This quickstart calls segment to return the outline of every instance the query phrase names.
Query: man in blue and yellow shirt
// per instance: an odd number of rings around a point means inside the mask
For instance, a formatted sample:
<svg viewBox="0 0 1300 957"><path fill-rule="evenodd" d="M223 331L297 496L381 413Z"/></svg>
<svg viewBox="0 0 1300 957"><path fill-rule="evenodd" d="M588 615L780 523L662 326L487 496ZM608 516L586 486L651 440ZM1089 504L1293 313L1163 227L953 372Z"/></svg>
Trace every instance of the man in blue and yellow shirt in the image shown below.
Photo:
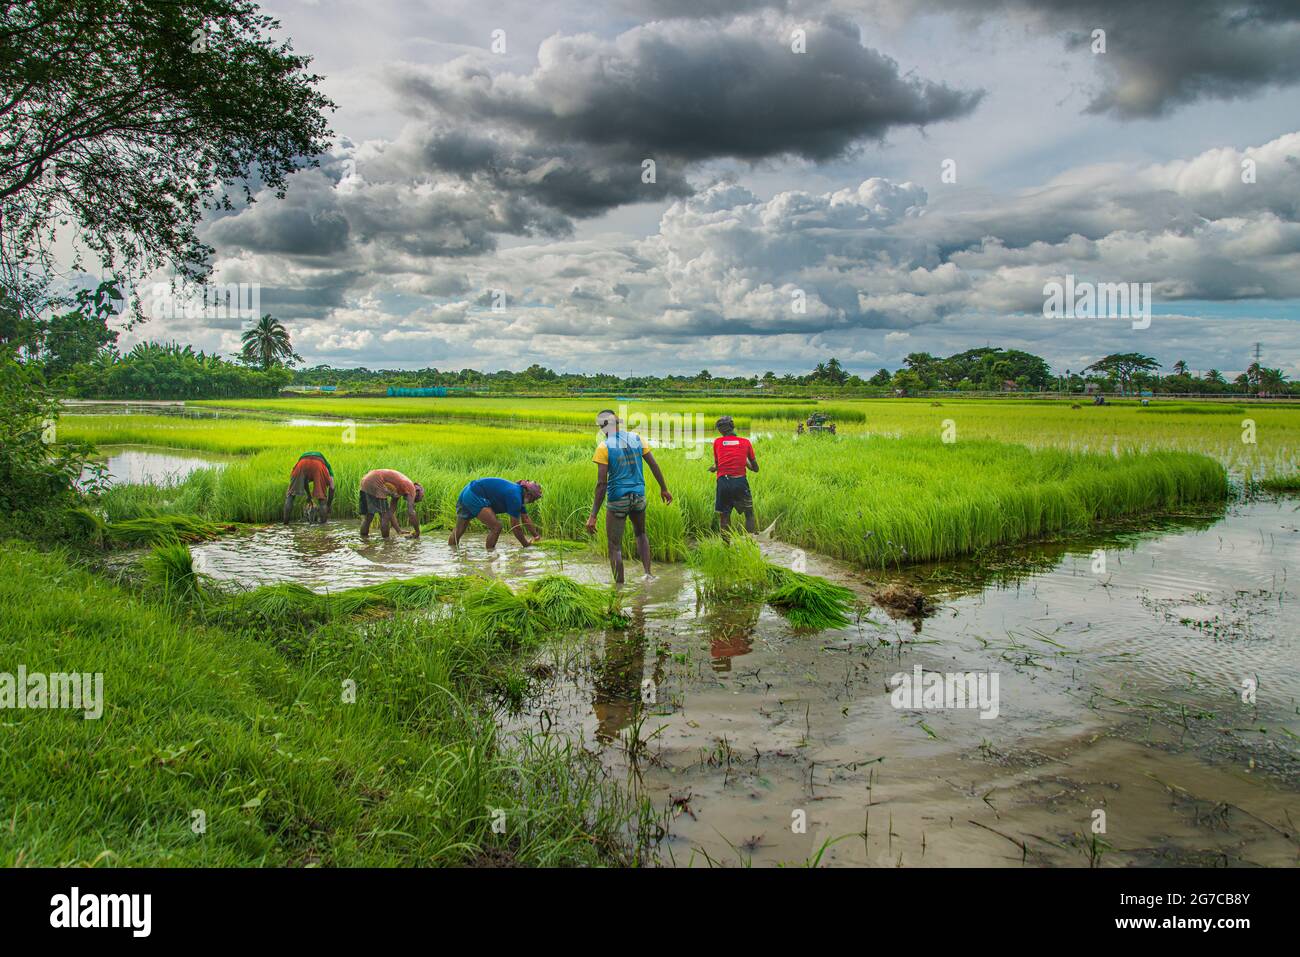
<svg viewBox="0 0 1300 957"><path fill-rule="evenodd" d="M597 424L603 434L592 459L597 465L597 480L593 507L586 526L589 533L594 533L602 502L606 505L606 530L611 568L616 582L622 584L624 580L622 541L626 523L630 518L634 531L638 554L647 577L651 575L651 552L645 522L646 499L642 462L648 465L658 484L663 502L670 505L672 498L659 465L636 433L620 431L620 420L612 410L603 410L597 417Z"/></svg>

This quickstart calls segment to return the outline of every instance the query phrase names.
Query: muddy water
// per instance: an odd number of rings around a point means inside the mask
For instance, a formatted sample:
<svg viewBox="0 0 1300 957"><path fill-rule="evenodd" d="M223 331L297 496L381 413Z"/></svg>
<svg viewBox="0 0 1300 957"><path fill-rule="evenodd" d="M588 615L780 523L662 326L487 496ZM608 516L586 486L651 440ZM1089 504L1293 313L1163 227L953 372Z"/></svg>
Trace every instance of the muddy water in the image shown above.
<svg viewBox="0 0 1300 957"><path fill-rule="evenodd" d="M653 800L669 820L662 860L673 865L820 863L824 865L1294 865L1300 861L1300 627L1292 572L1300 566L1300 514L1294 501L1263 500L1235 507L1223 518L1171 524L1154 532L1022 550L968 563L910 569L906 577L938 602L938 611L923 620L896 619L874 606L852 627L810 635L795 633L773 609L755 603L701 608L683 566L657 566L657 579L623 589L632 628L565 640L539 654L546 667L523 714L502 718L508 734L548 729L584 741L617 777ZM360 544L354 524L276 528L194 549L200 569L221 578L250 582L293 579L315 587L340 587L430 572L495 574L515 583L558 568L580 580L607 581L603 562L508 548L496 562L485 559L480 539L453 552L439 536ZM919 667L923 673L973 672L998 677L996 709L929 708L923 699L893 704L890 684ZM807 570L849 583L864 597L889 578L807 555ZM794 562L790 547L764 546L773 561Z"/></svg>
<svg viewBox="0 0 1300 957"><path fill-rule="evenodd" d="M105 468L104 478L112 485L131 484L170 485L181 481L194 471L205 468L222 467L236 457L207 454L188 450L166 451L154 446L123 446L100 446L97 462ZM83 471L81 480L84 484L93 477L91 471Z"/></svg>
<svg viewBox="0 0 1300 957"><path fill-rule="evenodd" d="M194 546L192 550L196 569L219 580L249 585L293 581L318 590L335 590L428 574L453 575L486 574L516 584L549 572L562 572L577 580L595 584L609 581L605 566L588 558L579 560L538 549L524 549L513 541L499 543L495 557L488 554L483 545L483 536L468 535L455 550L446 544L447 533L426 532L418 540L396 535L385 542L375 526L368 541L359 538L357 522L331 522L325 525L292 524L266 526L248 534Z"/></svg>

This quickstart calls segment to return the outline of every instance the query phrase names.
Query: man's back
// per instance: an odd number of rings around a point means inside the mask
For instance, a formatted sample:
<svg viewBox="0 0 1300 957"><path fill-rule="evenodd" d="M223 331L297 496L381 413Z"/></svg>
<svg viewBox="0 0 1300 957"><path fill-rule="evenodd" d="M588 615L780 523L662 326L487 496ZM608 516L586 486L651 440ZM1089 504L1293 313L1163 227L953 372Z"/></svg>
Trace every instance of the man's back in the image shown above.
<svg viewBox="0 0 1300 957"><path fill-rule="evenodd" d="M594 462L608 465L607 482L607 497L613 499L633 494L645 495L645 488L642 464L644 453L643 441L636 433L620 431L613 435L602 438L593 457Z"/></svg>

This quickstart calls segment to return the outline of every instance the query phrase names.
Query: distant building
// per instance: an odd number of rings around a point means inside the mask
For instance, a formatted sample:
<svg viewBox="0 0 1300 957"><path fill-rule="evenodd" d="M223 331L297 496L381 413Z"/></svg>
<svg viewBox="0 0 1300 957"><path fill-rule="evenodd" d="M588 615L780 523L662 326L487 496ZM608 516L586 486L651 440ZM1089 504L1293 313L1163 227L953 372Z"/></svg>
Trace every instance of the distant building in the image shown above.
<svg viewBox="0 0 1300 957"><path fill-rule="evenodd" d="M1085 393L1090 395L1101 393L1101 388L1098 383L1090 382L1085 385Z"/></svg>

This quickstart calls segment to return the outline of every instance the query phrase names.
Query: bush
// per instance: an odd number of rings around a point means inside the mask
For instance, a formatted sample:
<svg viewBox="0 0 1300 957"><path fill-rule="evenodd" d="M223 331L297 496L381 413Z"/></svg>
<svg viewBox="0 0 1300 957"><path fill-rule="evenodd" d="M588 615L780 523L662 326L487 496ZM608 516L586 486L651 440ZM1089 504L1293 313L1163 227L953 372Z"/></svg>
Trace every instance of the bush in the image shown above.
<svg viewBox="0 0 1300 957"><path fill-rule="evenodd" d="M86 527L70 515L81 499L76 484L92 448L84 443L55 444L58 401L38 369L22 365L6 350L0 350L0 532L35 539L81 539Z"/></svg>

